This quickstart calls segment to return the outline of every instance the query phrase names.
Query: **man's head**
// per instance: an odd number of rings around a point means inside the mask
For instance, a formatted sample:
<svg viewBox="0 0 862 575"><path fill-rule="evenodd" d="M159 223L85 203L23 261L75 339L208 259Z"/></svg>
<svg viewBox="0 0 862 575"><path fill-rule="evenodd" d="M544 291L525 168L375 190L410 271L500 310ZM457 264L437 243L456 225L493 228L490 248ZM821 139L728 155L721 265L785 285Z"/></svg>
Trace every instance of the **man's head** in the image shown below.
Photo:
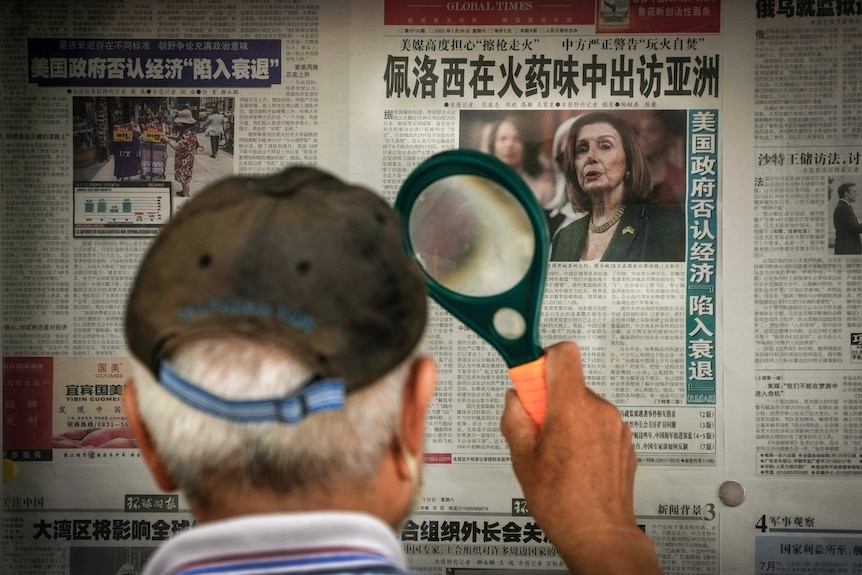
<svg viewBox="0 0 862 575"><path fill-rule="evenodd" d="M843 199L849 202L855 201L856 197L856 185L853 183L843 183L838 187L837 192L839 199Z"/></svg>
<svg viewBox="0 0 862 575"><path fill-rule="evenodd" d="M142 261L128 301L125 330L128 347L137 361L135 384L127 389L127 410L153 474L164 489L181 488L201 518L230 514L228 498L243 497L249 510L272 511L300 506L324 509L333 498L342 500L333 507L350 508L356 502L343 500L345 495L368 488L387 464L398 476L413 475L411 459L421 454L421 427L434 376L431 361L417 359L427 313L423 278L416 264L402 250L398 215L372 191L344 183L314 168L293 168L269 177L234 177L213 186L192 200L162 231ZM415 488L415 476L405 479Z"/></svg>

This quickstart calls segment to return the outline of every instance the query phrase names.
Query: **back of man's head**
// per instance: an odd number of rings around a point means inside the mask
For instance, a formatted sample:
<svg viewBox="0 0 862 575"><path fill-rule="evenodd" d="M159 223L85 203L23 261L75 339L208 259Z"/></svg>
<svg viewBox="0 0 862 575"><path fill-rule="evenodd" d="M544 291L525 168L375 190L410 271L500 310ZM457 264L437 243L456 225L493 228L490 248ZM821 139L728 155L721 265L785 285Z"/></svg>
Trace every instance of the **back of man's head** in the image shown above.
<svg viewBox="0 0 862 575"><path fill-rule="evenodd" d="M136 391L138 409L161 460L181 489L203 506L225 487L281 492L304 486L322 488L340 481L362 482L373 472L382 452L398 433L402 387L425 327L427 302L421 272L401 246L399 217L380 197L365 188L347 185L330 175L312 168L292 168L270 177L234 177L198 194L162 231L142 261L129 298L125 328L127 343L137 362Z"/></svg>
<svg viewBox="0 0 862 575"><path fill-rule="evenodd" d="M172 394L140 362L133 365L138 410L149 431L162 463L178 486L198 508L206 509L220 504L226 495L234 496L259 491L273 494L304 493L367 484L375 472L385 449L398 437L403 389L413 356L409 356L388 374L373 383L349 393L339 409L324 409L293 423L277 421L239 422L212 415L190 405ZM171 355L171 366L175 373L202 391L228 400L251 401L292 396L313 377L311 371L282 348L234 337L203 338L183 345Z"/></svg>

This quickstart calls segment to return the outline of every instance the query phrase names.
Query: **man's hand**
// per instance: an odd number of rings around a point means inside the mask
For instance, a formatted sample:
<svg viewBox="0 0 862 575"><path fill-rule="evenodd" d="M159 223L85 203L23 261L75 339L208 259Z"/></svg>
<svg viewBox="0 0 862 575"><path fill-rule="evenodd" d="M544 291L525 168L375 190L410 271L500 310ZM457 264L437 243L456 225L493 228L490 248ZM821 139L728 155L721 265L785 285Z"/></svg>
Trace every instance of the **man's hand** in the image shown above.
<svg viewBox="0 0 862 575"><path fill-rule="evenodd" d="M573 573L660 573L651 543L636 523L633 502L634 478L637 464L630 431L616 408L586 387L579 349L574 343L564 342L546 349L547 409L543 425L540 429L524 410L514 391L508 391L500 428L509 445L515 474L522 487L531 514L560 553Z"/></svg>

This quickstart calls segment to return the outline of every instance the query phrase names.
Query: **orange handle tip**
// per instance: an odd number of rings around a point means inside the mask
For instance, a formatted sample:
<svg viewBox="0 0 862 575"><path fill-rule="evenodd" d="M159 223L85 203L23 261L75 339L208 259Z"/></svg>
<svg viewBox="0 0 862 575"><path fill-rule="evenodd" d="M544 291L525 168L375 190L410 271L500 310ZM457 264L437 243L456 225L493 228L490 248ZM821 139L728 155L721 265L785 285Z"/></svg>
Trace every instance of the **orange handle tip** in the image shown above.
<svg viewBox="0 0 862 575"><path fill-rule="evenodd" d="M542 426L546 409L546 394L545 371L546 356L542 355L541 357L531 362L510 368L509 373L519 398L524 408L536 424Z"/></svg>

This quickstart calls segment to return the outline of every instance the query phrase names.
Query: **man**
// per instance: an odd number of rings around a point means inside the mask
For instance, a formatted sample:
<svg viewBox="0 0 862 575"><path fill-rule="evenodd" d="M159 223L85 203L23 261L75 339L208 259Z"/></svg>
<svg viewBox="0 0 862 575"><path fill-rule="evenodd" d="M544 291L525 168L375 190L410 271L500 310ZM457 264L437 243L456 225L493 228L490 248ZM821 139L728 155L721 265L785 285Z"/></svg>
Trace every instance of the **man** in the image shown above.
<svg viewBox="0 0 862 575"><path fill-rule="evenodd" d="M854 183L844 183L839 186L837 191L839 199L833 214L833 221L836 232L834 251L834 255L857 254L862 254L862 226L859 222L851 204L856 201L857 193Z"/></svg>
<svg viewBox="0 0 862 575"><path fill-rule="evenodd" d="M428 310L422 275L416 264L402 251L398 215L375 194L312 168L292 168L267 178L233 177L196 196L160 233L143 260L129 298L125 329L128 346L136 362L124 396L126 414L147 465L161 489L182 491L199 525L167 542L149 561L144 573L407 573L396 532L420 496L425 417L435 383L435 363L420 352ZM574 573L660 573L651 543L635 523L632 500L635 460L630 433L616 409L585 388L577 346L568 342L547 350L548 409L544 426L539 430L510 392L501 425L532 512Z"/></svg>
<svg viewBox="0 0 862 575"><path fill-rule="evenodd" d="M224 136L225 117L216 109L212 109L204 121L203 128L206 136L210 137L211 149L211 153L210 157L216 158L218 153L220 138Z"/></svg>
<svg viewBox="0 0 862 575"><path fill-rule="evenodd" d="M637 140L647 161L651 188L651 201L658 204L683 206L686 198L686 173L672 159L679 149L680 131L678 125L684 116L674 111L648 109L636 112L631 122L637 133ZM671 129L675 124L677 129Z"/></svg>

